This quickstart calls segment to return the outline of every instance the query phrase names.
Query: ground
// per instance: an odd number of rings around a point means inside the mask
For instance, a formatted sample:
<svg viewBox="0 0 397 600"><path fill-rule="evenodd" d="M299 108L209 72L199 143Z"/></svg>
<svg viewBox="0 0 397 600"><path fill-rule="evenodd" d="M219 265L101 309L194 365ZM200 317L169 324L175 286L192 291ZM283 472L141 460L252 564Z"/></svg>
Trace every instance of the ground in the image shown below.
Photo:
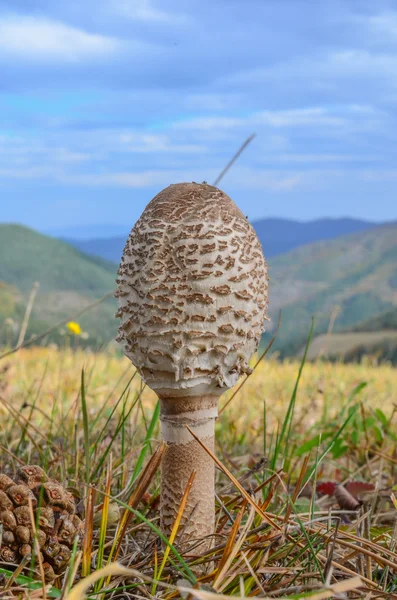
<svg viewBox="0 0 397 600"><path fill-rule="evenodd" d="M80 560L85 574L115 560L115 546L120 543L118 561L135 569L135 574L97 581L95 591L107 590L109 594L140 590L138 595L172 597L172 585L197 585L196 597L208 599L208 591L236 596L305 597L310 592L324 590L316 598L336 597L337 589L358 598L397 598L397 558L393 528L397 513L392 494L397 482L396 424L397 396L397 371L390 366L368 362L352 365L322 362L304 364L298 387L299 362L261 361L250 377L220 399L221 414L217 424L217 454L223 466L242 483L244 499L221 468L217 478L218 537L211 556L166 553L157 545L159 472L147 466L150 456L161 452L155 395L143 385L129 361L113 352L94 354L77 348L25 348L0 361L1 471L13 474L20 464L39 464L71 490L85 511L86 527L93 526L92 540L75 556L76 575L56 581L51 589L67 589L81 577ZM90 516L86 493L90 486L96 508ZM278 527L270 527L260 516L264 510ZM119 525L124 513L131 516L124 531ZM141 494L137 505L127 508L137 491ZM342 482L349 496L340 498ZM25 590L29 582L14 581ZM362 581L347 581L359 574Z"/></svg>

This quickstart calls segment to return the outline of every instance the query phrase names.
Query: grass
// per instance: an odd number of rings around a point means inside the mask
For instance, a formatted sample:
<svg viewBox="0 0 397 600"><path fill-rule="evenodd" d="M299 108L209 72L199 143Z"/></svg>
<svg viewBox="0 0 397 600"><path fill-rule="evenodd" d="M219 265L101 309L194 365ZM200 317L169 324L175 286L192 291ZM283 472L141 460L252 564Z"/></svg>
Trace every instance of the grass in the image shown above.
<svg viewBox="0 0 397 600"><path fill-rule="evenodd" d="M397 510L392 495L396 485L397 454L396 449L397 373L390 365L373 365L370 361L349 365L323 362L302 364L292 361L262 361L220 416L217 425L217 527L211 552L203 555L193 547L180 550L160 534L158 513L159 467L165 449L159 440L159 406L155 395L143 385L128 360L110 352L98 354L70 349L30 348L9 356L0 363L0 471L12 474L20 464L39 464L70 489L84 503L86 519L83 549L76 548L70 570L44 591L40 582L31 580L25 568L16 574L11 565L0 564L0 574L8 585L5 597L66 597L76 600L86 593L91 598L187 598L191 595L204 600L226 596L273 598L397 598ZM335 492L335 483L360 482L353 495L348 490ZM220 401L221 408L236 390L231 390Z"/></svg>

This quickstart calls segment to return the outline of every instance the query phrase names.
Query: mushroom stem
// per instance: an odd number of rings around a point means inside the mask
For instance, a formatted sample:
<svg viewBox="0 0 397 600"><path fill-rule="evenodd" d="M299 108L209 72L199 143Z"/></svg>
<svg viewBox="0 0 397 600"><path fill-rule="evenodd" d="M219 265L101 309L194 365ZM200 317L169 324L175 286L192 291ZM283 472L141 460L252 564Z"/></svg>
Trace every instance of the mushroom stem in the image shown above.
<svg viewBox="0 0 397 600"><path fill-rule="evenodd" d="M185 426L188 425L202 442L213 452L214 448L214 433L215 421L218 415L218 396L203 395L194 397L161 399L161 424L162 436L168 445L162 463L161 514L162 529L165 535L169 536L175 521L187 483L192 472L196 472L179 529L177 541L179 545L209 536L214 533L215 521L214 495L215 491L215 468L214 461L192 436ZM211 544L211 537L206 543L208 549Z"/></svg>

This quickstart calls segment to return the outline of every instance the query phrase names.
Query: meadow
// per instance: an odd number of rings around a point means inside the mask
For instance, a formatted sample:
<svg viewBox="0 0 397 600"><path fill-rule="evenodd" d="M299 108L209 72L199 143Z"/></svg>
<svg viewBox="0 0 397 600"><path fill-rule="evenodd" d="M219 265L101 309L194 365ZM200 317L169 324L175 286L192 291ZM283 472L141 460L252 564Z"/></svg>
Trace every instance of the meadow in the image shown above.
<svg viewBox="0 0 397 600"><path fill-rule="evenodd" d="M189 593L204 600L226 596L273 598L397 598L397 504L392 491L396 489L397 454L396 450L397 370L386 364L378 365L368 360L355 364L262 360L257 363L254 373L221 398L217 430L217 528L211 551L203 554L193 547L181 554L171 544L159 545L159 465L164 448L160 442L157 398L142 383L130 361L111 350L99 353L67 347L63 348L24 348L0 361L0 400L1 436L0 471L12 475L21 465L36 464L71 490L85 518L84 547L75 547L67 573L50 584L33 580L26 564L14 573L8 565L0 565L10 596L83 597L82 583L96 577L96 582L87 589L88 596L117 598L188 597Z"/></svg>

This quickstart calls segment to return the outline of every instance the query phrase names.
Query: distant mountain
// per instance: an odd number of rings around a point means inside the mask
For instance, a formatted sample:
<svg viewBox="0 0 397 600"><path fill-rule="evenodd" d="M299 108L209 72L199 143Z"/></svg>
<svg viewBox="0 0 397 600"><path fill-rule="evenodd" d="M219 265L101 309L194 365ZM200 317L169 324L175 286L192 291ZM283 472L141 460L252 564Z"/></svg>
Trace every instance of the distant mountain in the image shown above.
<svg viewBox="0 0 397 600"><path fill-rule="evenodd" d="M363 232L327 241L301 247L270 260L270 310L272 319L271 328L275 327L278 311L282 308L282 320L274 348L279 350L284 355L293 355L301 349L309 332L312 316L315 316L315 335L326 332L332 322L334 333L354 326L362 322L393 309L397 304L397 223L375 227Z"/></svg>
<svg viewBox="0 0 397 600"><path fill-rule="evenodd" d="M255 221L253 225L262 244L266 258L270 258L290 251L297 247L319 241L326 240L366 230L377 225L371 222L347 218L332 219L328 218L305 222L276 218L267 218ZM97 236L92 239L77 239L77 236L65 236L67 241L85 253L102 257L115 263L119 263L129 231L122 235L114 235L101 237Z"/></svg>
<svg viewBox="0 0 397 600"><path fill-rule="evenodd" d="M119 236L123 237L128 235L128 229L125 225L111 224L94 224L92 225L81 225L49 229L49 230L42 231L43 234L58 238L65 239L87 240L99 238L107 238Z"/></svg>
<svg viewBox="0 0 397 600"><path fill-rule="evenodd" d="M65 237L65 241L81 251L89 255L101 257L116 264L120 263L121 258L125 244L129 234L128 233L124 236L120 236L108 238L102 238L87 240L69 239Z"/></svg>
<svg viewBox="0 0 397 600"><path fill-rule="evenodd" d="M255 221L252 223L261 242L264 250L265 256L269 258L283 254L301 246L311 244L320 241L324 241L347 235L364 231L377 225L372 222L348 218L326 218L305 222L275 218L268 218Z"/></svg>

